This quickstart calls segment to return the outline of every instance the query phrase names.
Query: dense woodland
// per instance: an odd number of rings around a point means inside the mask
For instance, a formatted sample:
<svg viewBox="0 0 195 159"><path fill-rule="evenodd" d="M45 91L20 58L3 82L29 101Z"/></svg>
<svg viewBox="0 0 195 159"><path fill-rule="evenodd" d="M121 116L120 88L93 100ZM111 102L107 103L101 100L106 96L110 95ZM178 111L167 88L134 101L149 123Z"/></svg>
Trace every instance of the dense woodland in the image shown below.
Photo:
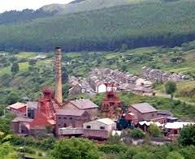
<svg viewBox="0 0 195 159"><path fill-rule="evenodd" d="M0 50L4 50L15 51L19 50L34 51L50 51L57 45L61 45L66 52L70 51L109 50L117 50L125 45L127 48L131 48L145 46L157 46L161 45L166 47L179 45L184 42L190 41L195 39L195 2L192 0L184 1L186 0L178 0L180 1L168 2L162 2L156 1L148 3L144 2L136 4L125 5L80 13L61 15L57 14L54 16L36 19L30 22L23 22L19 24L7 26L3 25L0 25Z"/></svg>

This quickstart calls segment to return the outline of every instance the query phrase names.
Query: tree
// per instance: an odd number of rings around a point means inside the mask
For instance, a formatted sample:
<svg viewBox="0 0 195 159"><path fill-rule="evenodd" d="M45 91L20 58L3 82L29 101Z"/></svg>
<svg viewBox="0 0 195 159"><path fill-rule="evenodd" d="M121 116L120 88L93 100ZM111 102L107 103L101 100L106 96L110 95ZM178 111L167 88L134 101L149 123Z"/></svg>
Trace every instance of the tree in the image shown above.
<svg viewBox="0 0 195 159"><path fill-rule="evenodd" d="M68 81L68 73L66 68L64 67L62 67L62 80L63 84L67 83Z"/></svg>
<svg viewBox="0 0 195 159"><path fill-rule="evenodd" d="M176 83L172 81L168 81L165 85L165 89L166 93L171 95L171 99L173 99L173 95L177 89Z"/></svg>
<svg viewBox="0 0 195 159"><path fill-rule="evenodd" d="M122 71L125 72L127 71L127 65L122 65L121 68Z"/></svg>
<svg viewBox="0 0 195 159"><path fill-rule="evenodd" d="M90 141L86 139L70 138L72 139L65 139L61 140L56 144L52 153L53 158L58 159L99 159L100 157L99 152L96 146Z"/></svg>
<svg viewBox="0 0 195 159"><path fill-rule="evenodd" d="M179 143L184 146L193 145L195 145L195 125L189 125L185 127L181 130L181 131L178 139Z"/></svg>
<svg viewBox="0 0 195 159"><path fill-rule="evenodd" d="M3 159L18 159L18 155L14 149L10 144L11 143L8 142L4 143L0 145L0 158Z"/></svg>
<svg viewBox="0 0 195 159"><path fill-rule="evenodd" d="M9 93L6 99L6 103L10 105L11 104L13 104L19 101L19 97L17 93L16 92L12 92L10 93Z"/></svg>
<svg viewBox="0 0 195 159"><path fill-rule="evenodd" d="M144 133L141 129L137 128L136 128L132 130L130 134L131 138L136 139L140 139L144 137Z"/></svg>
<svg viewBox="0 0 195 159"><path fill-rule="evenodd" d="M17 74L19 71L19 67L18 63L13 63L11 67L11 71L13 74Z"/></svg>
<svg viewBox="0 0 195 159"><path fill-rule="evenodd" d="M166 159L184 159L184 158L181 154L176 151L172 151L174 152L169 152L168 157L167 155Z"/></svg>
<svg viewBox="0 0 195 159"><path fill-rule="evenodd" d="M149 127L149 132L152 137L159 137L161 134L161 130L159 128L156 124L151 124Z"/></svg>

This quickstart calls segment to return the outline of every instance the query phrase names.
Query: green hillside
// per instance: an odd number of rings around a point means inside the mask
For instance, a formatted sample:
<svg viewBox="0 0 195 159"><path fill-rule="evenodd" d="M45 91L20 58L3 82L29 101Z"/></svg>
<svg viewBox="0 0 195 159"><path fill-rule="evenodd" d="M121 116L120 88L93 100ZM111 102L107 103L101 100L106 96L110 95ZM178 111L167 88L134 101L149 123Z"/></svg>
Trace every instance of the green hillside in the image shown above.
<svg viewBox="0 0 195 159"><path fill-rule="evenodd" d="M35 51L52 50L57 45L61 45L65 51L99 50L116 50L121 48L125 43L125 47L130 48L146 46L158 46L156 45L171 46L180 45L181 43L195 39L195 0L182 0L171 2L165 2L161 1L151 1L147 2L145 1L138 3L131 3L126 5L118 6L74 14L62 15L56 15L51 17L36 19L31 22L8 26L0 25L0 50L28 50ZM84 3L84 1L79 3Z"/></svg>
<svg viewBox="0 0 195 159"><path fill-rule="evenodd" d="M67 14L83 12L94 10L95 10L117 6L132 4L137 4L143 2L160 2L160 0L80 0L76 1L71 2L73 3L67 4L63 4L65 5L59 4L53 4L42 7L41 9L47 12L55 11L56 12L59 14Z"/></svg>

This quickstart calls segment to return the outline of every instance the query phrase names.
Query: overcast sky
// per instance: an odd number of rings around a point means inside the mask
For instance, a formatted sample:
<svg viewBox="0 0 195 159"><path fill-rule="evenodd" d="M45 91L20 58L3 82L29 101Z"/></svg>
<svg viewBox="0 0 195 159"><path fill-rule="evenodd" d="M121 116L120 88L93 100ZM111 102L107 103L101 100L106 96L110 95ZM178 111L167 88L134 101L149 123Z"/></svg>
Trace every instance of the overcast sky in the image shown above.
<svg viewBox="0 0 195 159"><path fill-rule="evenodd" d="M0 13L5 12L3 11L16 10L22 10L27 8L32 9L37 9L43 6L44 5L55 3L65 4L75 0L0 0Z"/></svg>

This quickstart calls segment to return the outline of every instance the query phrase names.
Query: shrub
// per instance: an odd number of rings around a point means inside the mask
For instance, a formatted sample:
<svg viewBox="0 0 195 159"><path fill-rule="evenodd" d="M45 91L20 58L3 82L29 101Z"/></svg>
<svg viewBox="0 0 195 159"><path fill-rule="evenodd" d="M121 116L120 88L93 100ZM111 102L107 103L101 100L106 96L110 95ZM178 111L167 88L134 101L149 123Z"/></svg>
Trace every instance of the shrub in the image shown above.
<svg viewBox="0 0 195 159"><path fill-rule="evenodd" d="M133 129L130 134L131 138L136 139L142 139L144 137L144 133L141 129L137 128L135 129Z"/></svg>

